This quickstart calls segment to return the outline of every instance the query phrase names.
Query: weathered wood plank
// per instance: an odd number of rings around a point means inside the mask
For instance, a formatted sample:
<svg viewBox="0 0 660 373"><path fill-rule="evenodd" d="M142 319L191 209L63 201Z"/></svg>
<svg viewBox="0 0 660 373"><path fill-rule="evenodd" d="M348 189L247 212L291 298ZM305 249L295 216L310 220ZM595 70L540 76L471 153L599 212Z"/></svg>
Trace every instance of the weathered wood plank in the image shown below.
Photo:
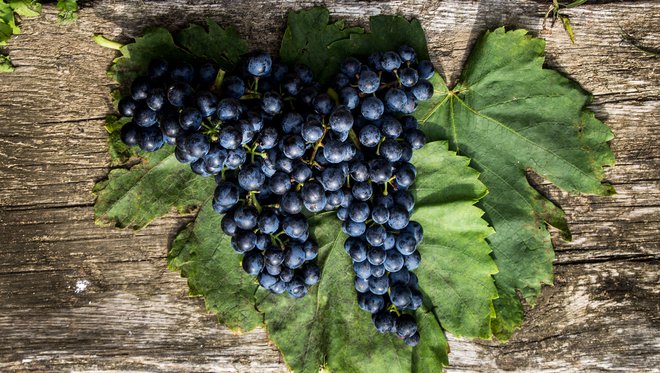
<svg viewBox="0 0 660 373"><path fill-rule="evenodd" d="M164 2L99 0L82 9L78 23L63 27L55 24L56 12L48 6L43 17L23 21L24 33L9 44L17 72L0 76L0 235L4 246L0 252L0 371L118 370L279 372L287 370L276 348L269 344L264 330L237 335L219 325L203 309L202 300L187 298L185 280L165 269L166 246L174 231L190 217L167 216L138 233L94 226L92 185L107 173L106 135L102 126L104 116L112 111L108 93L112 85L103 72L115 54L96 46L90 39L93 32L127 40L153 25L181 26L210 17L226 25L235 25L252 44L274 52L284 25L286 11L316 4L308 1L208 1L193 3L182 0ZM537 307L528 311L526 323L508 345L452 339L451 370L488 371L507 369L560 371L569 370L620 370L651 371L660 366L660 344L657 260L660 256L660 172L659 125L660 77L658 60L625 42L622 33L631 34L641 45L658 48L660 24L660 4L653 1L597 2L569 10L578 42L573 46L559 25L541 32L548 1L426 1L399 0L386 2L326 1L333 14L361 23L371 14L398 13L417 16L426 28L434 61L451 80L456 80L470 47L483 30L504 24L529 29L548 38L548 64L572 76L595 95L592 109L613 128L616 137L612 144L619 163L606 174L619 193L611 198L570 196L539 180L542 190L566 209L575 241L569 244L557 239L556 286L544 288Z"/></svg>

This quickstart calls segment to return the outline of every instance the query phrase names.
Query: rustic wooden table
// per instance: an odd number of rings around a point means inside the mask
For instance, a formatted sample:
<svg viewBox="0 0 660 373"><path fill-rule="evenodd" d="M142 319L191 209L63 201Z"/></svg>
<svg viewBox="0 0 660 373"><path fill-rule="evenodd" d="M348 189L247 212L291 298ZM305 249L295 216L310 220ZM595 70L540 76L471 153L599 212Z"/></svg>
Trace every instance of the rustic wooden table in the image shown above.
<svg viewBox="0 0 660 373"><path fill-rule="evenodd" d="M23 20L23 33L8 44L17 71L0 76L0 371L107 371L111 370L280 372L288 370L263 329L237 336L215 322L214 317L205 313L201 299L188 298L186 281L166 269L166 250L175 228L190 220L190 216L166 216L138 233L94 225L92 185L107 174L109 162L103 120L112 110L108 93L113 84L104 74L115 52L95 46L90 36L96 32L125 42L153 24L174 28L209 17L227 25L234 25L255 46L275 52L287 11L319 3L306 1L199 1L99 0L82 7L77 24L57 26L55 9L49 5L41 17ZM523 28L547 38L547 64L573 77L596 96L591 108L612 128L616 136L612 144L618 163L605 174L619 194L608 198L570 196L542 182L541 188L565 208L575 241L566 243L555 236L557 251L555 287L545 287L536 308L527 310L527 321L506 346L490 341L473 342L451 338L451 371L538 370L604 370L651 371L660 368L660 316L658 259L660 255L660 122L660 60L638 48L657 48L660 43L660 1L594 1L566 12L571 17L577 40L573 46L559 24L543 30L543 19L550 1L448 1L397 0L393 1L325 1L332 13L362 24L369 14L399 13L418 17L426 29L434 62L453 80L480 32L503 24Z"/></svg>

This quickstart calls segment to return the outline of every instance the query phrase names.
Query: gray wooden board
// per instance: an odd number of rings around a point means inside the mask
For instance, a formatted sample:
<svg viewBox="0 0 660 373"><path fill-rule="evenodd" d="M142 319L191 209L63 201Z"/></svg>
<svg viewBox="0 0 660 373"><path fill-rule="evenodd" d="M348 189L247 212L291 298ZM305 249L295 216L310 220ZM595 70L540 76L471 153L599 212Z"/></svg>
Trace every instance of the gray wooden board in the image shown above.
<svg viewBox="0 0 660 373"><path fill-rule="evenodd" d="M104 0L85 4L75 25L57 26L55 9L48 5L40 18L22 20L23 33L8 43L17 71L0 76L0 371L231 371L274 372L287 371L282 359L263 329L238 335L217 324L198 298L188 298L186 280L166 270L166 249L174 231L192 217L170 215L137 232L94 226L92 185L109 171L103 118L113 110L108 93L113 84L104 74L115 52L95 46L90 36L96 32L125 42L153 24L174 28L209 17L225 25L235 25L252 45L274 52L284 27L286 11L318 3L303 1L140 1ZM601 370L654 371L660 364L658 264L660 233L659 59L634 47L627 39L629 35L639 47L659 49L660 43L660 3L656 1L596 1L568 11L578 40L573 46L559 24L543 29L543 17L550 1L325 1L333 14L363 24L369 14L394 13L418 17L426 30L433 59L450 80L455 80L471 46L483 30L501 25L523 27L547 39L547 64L574 78L595 95L592 109L611 126L616 136L612 143L618 163L605 174L619 192L611 198L571 196L536 178L541 190L565 208L575 241L563 242L554 234L557 253L555 286L544 288L536 307L528 309L525 323L508 344L451 338L450 371L540 370L551 371Z"/></svg>

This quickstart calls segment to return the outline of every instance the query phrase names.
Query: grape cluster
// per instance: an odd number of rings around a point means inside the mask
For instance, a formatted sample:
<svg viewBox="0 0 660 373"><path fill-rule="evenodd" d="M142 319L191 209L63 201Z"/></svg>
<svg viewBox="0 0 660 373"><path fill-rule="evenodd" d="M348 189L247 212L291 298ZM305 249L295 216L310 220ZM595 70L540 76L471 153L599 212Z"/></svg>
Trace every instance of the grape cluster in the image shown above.
<svg viewBox="0 0 660 373"><path fill-rule="evenodd" d="M353 57L345 60L331 87L326 89L314 82L310 69L303 65L288 66L274 63L268 54L258 53L247 56L236 72L217 82L217 69L207 63L196 68L183 62L172 66L160 59L150 63L148 76L137 78L132 84L130 96L120 100L120 113L133 119L121 130L122 141L152 152L166 142L176 145L175 155L180 162L190 164L193 171L203 176L215 175L217 186L213 200L213 208L222 215L221 230L231 237L232 248L243 255L242 265L246 272L257 277L260 284L274 293L288 292L294 298L303 297L320 276L320 269L314 262L319 248L309 237L308 214L335 210L348 237L343 246L352 259L359 307L371 313L377 331L394 333L410 345L415 346L420 338L413 312L423 303L413 270L419 266L421 257L417 249L424 237L421 224L409 220L415 201L409 189L416 179L416 169L410 162L413 151L425 146L426 138L412 115L418 102L432 97L433 87L428 80L435 72L429 60L418 60L414 49L402 45L398 50L372 54L365 64Z"/></svg>
<svg viewBox="0 0 660 373"><path fill-rule="evenodd" d="M424 146L426 139L415 118L408 115L414 112L418 102L429 99L433 93L433 86L428 80L434 73L434 66L427 60L418 61L413 48L403 45L395 52L373 53L365 64L354 58L347 58L341 65L341 70L334 82L341 105L354 115L353 131L360 150L349 160L347 178L344 187L346 200L336 213L343 222L343 230L349 237L345 242L345 249L352 259L359 307L371 313L375 328L382 333L393 332L410 346L416 345L420 338L414 316L406 312L415 310L421 306L423 298L417 284L417 277L412 271L420 265L421 256L417 249L424 237L421 224L409 220L415 204L413 196L408 190L415 181L417 170L411 163L412 152ZM335 155L323 153L329 161ZM326 145L323 150L335 149Z"/></svg>
<svg viewBox="0 0 660 373"><path fill-rule="evenodd" d="M150 62L147 76L136 78L131 85L131 95L120 99L119 112L132 120L122 128L121 139L129 146L137 145L144 151L155 151L166 143L175 145L175 156L180 163L190 164L193 171L202 176L215 176L217 185L213 198L213 209L223 215L220 229L230 237L233 249L243 255L242 266L247 273L258 278L259 284L274 293L288 292L294 299L307 295L308 287L319 281L320 269L314 262L319 248L309 236L308 222L301 209L286 199L286 192L304 182L304 163L300 160L306 146L302 138L291 135L303 123L303 115L294 110L296 106L304 107L303 96L315 97L319 87L313 82L311 70L307 66L297 65L292 68L274 63L268 54L256 53L245 58L235 75L224 76L220 84L217 78L219 70L208 62L196 68L188 63L171 63L161 59Z"/></svg>

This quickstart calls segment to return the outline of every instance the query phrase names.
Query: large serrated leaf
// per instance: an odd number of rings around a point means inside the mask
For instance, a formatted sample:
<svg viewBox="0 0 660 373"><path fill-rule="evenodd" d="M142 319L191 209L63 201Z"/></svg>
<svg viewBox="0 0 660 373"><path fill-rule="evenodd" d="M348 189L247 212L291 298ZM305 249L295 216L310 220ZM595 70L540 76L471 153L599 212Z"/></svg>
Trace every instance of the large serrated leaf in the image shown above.
<svg viewBox="0 0 660 373"><path fill-rule="evenodd" d="M500 273L494 277L501 297L495 303L497 315L493 328L498 338L505 340L522 321L522 306L516 295L518 290L528 302L533 304L542 284L552 284L552 244L545 222L562 230L565 237L569 235L563 212L528 184L525 173L531 169L561 188L570 192L605 195L613 193L612 187L602 183L604 166L613 164L614 159L607 142L613 137L609 129L584 108L591 98L577 84L555 71L543 68L544 41L529 36L525 30L508 31L500 28L483 36L474 47L456 87L450 90L438 75L433 78L435 93L432 99L420 105L415 115L424 124L423 128L431 139L449 139L451 149L471 157L473 166L481 172L481 179L491 192L480 202L497 233L489 238Z"/></svg>

